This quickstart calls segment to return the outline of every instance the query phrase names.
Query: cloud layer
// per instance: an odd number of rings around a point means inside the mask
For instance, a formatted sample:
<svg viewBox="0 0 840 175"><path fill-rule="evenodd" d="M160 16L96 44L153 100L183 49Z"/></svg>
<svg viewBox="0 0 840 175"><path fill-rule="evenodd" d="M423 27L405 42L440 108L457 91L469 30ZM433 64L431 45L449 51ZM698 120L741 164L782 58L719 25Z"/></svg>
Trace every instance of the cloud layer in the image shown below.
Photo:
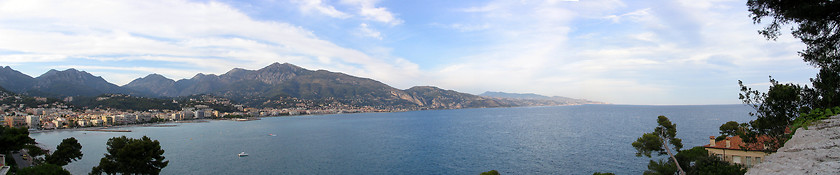
<svg viewBox="0 0 840 175"><path fill-rule="evenodd" d="M731 0L695 1L631 1L609 0L567 1L547 0L499 1L432 1L416 2L363 0L301 0L273 1L261 4L238 3L152 0L146 1L71 1L7 0L0 3L0 65L8 65L34 76L49 69L76 68L89 71L120 85L151 73L158 73L174 79L189 78L196 73L223 73L235 67L257 69L274 62L287 62L313 69L326 69L375 79L399 88L406 88L416 85L432 85L472 93L488 91L527 92L632 104L704 104L737 103L737 79L750 84L765 83L769 74L782 81L804 83L816 72L795 54L804 46L787 35L774 42L767 41L755 32L761 27L752 24L742 1Z"/></svg>

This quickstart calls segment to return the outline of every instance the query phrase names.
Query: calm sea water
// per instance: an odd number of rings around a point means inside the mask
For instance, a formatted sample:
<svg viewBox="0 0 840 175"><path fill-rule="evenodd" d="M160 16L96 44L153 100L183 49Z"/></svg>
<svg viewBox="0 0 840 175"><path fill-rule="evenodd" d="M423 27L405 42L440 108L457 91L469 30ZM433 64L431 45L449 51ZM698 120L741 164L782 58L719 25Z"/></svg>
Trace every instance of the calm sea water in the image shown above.
<svg viewBox="0 0 840 175"><path fill-rule="evenodd" d="M391 113L375 113L263 118L262 120L242 122L228 121L211 121L207 123L186 123L173 127L130 127L131 133L77 131L56 131L30 134L42 145L53 149L63 138L76 137L83 146L83 158L64 167L74 174L87 174L105 153L105 144L108 138L124 135L136 138L146 135L161 142L169 166L163 169L162 174L474 174L495 169L504 174L591 174L596 171L623 174L642 174L650 158L636 157L631 143L645 132L651 132L656 124L656 116L666 115L677 125L679 137L687 148L708 144L708 136L717 135L718 127L727 121L744 122L750 120L748 113L752 109L742 105L677 106L583 105L574 106L444 110ZM243 151L251 155L245 158L235 155Z"/></svg>

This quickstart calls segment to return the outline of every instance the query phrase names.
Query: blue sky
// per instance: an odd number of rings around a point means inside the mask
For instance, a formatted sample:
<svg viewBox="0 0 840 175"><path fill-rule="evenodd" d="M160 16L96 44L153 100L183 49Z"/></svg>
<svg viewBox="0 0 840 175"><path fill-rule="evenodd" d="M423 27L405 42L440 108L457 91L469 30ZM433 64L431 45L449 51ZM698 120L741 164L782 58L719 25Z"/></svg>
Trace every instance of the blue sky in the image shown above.
<svg viewBox="0 0 840 175"><path fill-rule="evenodd" d="M9 66L35 78L50 69L77 68L102 77L115 84L122 85L151 73L158 73L174 80L193 77L196 73L222 74L233 68L259 69L274 62L286 62L310 69L325 69L378 80L400 89L421 85L429 85L475 94L490 91L545 94L588 99L620 104L738 104L738 79L758 89L765 89L770 75L780 81L805 84L817 71L802 61L797 52L805 47L787 33L775 41L768 41L755 32L763 26L752 23L743 0L695 0L627 1L620 0L470 1L309 0L195 1L170 0L114 1L79 0L71 1L0 0L0 65Z"/></svg>

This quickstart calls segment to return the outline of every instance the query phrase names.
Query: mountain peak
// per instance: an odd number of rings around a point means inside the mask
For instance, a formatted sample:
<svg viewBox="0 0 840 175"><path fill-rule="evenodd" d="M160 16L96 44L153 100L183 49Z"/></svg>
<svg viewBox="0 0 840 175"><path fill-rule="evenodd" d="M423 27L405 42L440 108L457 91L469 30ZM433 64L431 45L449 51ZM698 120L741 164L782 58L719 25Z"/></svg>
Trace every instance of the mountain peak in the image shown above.
<svg viewBox="0 0 840 175"><path fill-rule="evenodd" d="M8 90L16 92L24 92L34 83L35 79L30 76L13 69L9 66L5 66L0 69L0 86L1 86Z"/></svg>
<svg viewBox="0 0 840 175"><path fill-rule="evenodd" d="M174 81L162 75L156 73L152 73L142 78L139 78L134 81L136 81L141 79L145 80L162 81Z"/></svg>
<svg viewBox="0 0 840 175"><path fill-rule="evenodd" d="M71 68L61 71L59 71L55 69L51 69L47 72L38 77L39 78L47 77L60 76L77 76L75 77L88 76L97 77L99 76L94 76L84 71L79 71L73 68Z"/></svg>
<svg viewBox="0 0 840 175"><path fill-rule="evenodd" d="M269 70L274 71L280 70L296 72L304 68L302 68L297 66L289 63L280 63L276 62L261 69L258 70L261 71L265 71Z"/></svg>

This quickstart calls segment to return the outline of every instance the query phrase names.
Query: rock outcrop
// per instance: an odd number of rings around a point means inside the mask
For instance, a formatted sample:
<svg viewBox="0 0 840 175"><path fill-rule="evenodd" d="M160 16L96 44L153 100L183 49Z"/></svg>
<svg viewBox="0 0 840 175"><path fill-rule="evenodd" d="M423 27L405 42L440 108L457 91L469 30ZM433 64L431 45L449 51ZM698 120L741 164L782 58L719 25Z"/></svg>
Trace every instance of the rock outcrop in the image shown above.
<svg viewBox="0 0 840 175"><path fill-rule="evenodd" d="M822 121L812 126L807 130L801 128L797 130L794 136L781 148L777 152L766 157L765 161L751 168L746 174L751 175L784 174L840 174L840 115L838 115Z"/></svg>

